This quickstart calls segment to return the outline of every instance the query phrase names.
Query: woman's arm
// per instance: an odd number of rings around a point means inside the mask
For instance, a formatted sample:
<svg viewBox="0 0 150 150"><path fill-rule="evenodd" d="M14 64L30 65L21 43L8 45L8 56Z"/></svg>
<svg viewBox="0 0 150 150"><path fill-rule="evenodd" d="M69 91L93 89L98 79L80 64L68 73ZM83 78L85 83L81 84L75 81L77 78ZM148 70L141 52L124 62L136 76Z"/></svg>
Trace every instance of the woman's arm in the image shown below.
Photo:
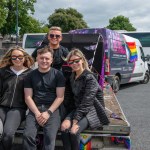
<svg viewBox="0 0 150 150"><path fill-rule="evenodd" d="M87 116L86 115L89 111L92 105L93 107L94 103L94 100L96 96L98 89L98 84L95 78L92 74L86 76L85 88L82 98L81 102L79 106L76 110L74 117L74 120L78 120L79 121L83 116Z"/></svg>

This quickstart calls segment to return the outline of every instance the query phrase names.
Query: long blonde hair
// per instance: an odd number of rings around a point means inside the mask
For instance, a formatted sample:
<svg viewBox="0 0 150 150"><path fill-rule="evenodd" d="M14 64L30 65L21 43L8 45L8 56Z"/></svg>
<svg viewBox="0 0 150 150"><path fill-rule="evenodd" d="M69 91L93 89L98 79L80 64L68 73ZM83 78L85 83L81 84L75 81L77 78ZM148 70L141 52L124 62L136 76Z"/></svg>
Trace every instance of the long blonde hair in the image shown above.
<svg viewBox="0 0 150 150"><path fill-rule="evenodd" d="M13 64L11 60L11 55L14 50L18 50L22 52L24 54L25 60L23 65L28 68L30 68L34 63L34 61L30 55L26 52L25 51L22 47L18 46L14 46L10 48L5 54L0 61L0 68L3 67L8 66L12 66Z"/></svg>
<svg viewBox="0 0 150 150"><path fill-rule="evenodd" d="M67 63L69 61L72 56L76 56L80 57L83 61L83 69L88 69L86 70L92 71L90 69L87 61L84 54L77 48L73 48L69 53L67 57Z"/></svg>

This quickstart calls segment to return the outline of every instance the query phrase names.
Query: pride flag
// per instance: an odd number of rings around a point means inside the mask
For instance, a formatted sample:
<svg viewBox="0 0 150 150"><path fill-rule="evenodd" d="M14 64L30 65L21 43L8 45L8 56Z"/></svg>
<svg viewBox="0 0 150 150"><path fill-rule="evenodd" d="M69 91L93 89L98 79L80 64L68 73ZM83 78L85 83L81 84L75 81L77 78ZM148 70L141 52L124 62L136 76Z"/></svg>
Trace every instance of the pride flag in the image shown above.
<svg viewBox="0 0 150 150"><path fill-rule="evenodd" d="M81 134L80 137L80 150L92 150L91 145L91 140L92 136L88 134Z"/></svg>
<svg viewBox="0 0 150 150"><path fill-rule="evenodd" d="M83 143L80 143L80 150L92 150L91 145L91 141L90 141L84 145Z"/></svg>
<svg viewBox="0 0 150 150"><path fill-rule="evenodd" d="M130 52L130 61L133 62L137 60L137 51L135 42L126 42L129 48Z"/></svg>

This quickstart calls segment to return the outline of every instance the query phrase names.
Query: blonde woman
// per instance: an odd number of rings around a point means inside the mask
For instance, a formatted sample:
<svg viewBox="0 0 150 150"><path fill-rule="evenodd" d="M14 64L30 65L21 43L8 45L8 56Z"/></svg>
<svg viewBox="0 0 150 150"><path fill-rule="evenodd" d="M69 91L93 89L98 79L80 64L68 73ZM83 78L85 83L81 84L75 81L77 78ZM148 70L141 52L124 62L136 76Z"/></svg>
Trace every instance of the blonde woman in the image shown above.
<svg viewBox="0 0 150 150"><path fill-rule="evenodd" d="M0 119L2 120L3 124L3 130L4 128L2 140L0 144L0 149L3 150L11 149L13 142L13 140L15 133L21 122L25 117L26 111L27 106L26 106L24 98L24 85L23 81L26 76L31 70L30 68L34 63L33 59L20 47L19 46L15 46L10 48L8 52L4 55L0 61Z"/></svg>
<svg viewBox="0 0 150 150"><path fill-rule="evenodd" d="M104 107L103 94L101 89L97 81L92 72L91 73L86 60L86 59L82 52L78 49L74 49L68 54L67 59L67 61L70 66L71 67L73 72L70 78L70 82L72 90L74 97L74 108L61 124L62 136L63 143L65 150L79 150L80 138L80 133L84 130L88 128L92 129L96 129L103 125L103 124L107 124L110 122L109 121L105 112ZM95 108L95 103L99 104L97 105ZM98 105L99 108L97 110Z"/></svg>

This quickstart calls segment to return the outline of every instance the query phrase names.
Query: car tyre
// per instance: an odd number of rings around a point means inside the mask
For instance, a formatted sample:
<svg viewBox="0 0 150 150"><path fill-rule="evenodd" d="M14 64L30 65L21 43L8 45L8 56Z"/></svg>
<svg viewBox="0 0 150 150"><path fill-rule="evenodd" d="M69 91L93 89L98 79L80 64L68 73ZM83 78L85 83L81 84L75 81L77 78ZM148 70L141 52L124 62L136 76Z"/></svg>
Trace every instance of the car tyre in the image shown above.
<svg viewBox="0 0 150 150"><path fill-rule="evenodd" d="M147 84L149 81L150 80L150 76L148 72L146 72L144 78L145 79L140 82L143 84Z"/></svg>
<svg viewBox="0 0 150 150"><path fill-rule="evenodd" d="M120 87L120 80L118 76L115 76L113 80L112 87L112 88L115 94L116 93L119 91Z"/></svg>

